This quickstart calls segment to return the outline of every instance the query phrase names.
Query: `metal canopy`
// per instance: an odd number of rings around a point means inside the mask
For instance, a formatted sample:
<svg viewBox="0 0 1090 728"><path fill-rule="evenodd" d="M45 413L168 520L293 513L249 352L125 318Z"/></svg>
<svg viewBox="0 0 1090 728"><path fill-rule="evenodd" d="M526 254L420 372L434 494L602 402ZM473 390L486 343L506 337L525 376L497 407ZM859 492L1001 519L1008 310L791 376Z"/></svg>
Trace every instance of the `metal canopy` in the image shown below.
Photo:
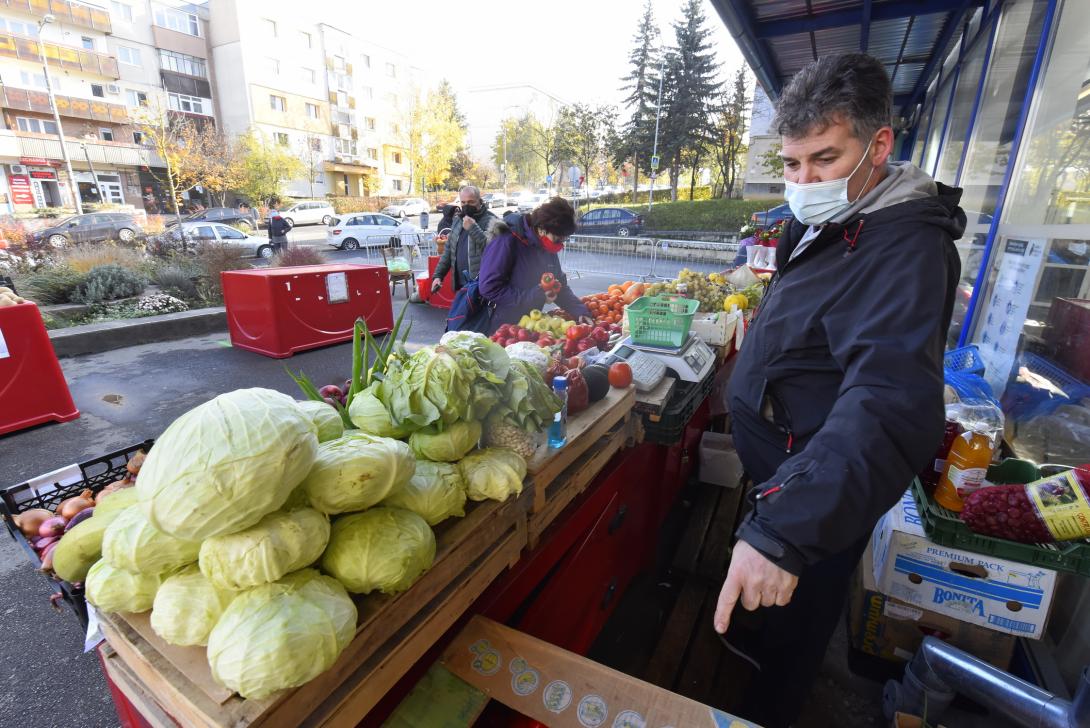
<svg viewBox="0 0 1090 728"><path fill-rule="evenodd" d="M821 56L852 52L868 52L885 63L893 85L895 115L911 116L912 107L921 101L927 84L946 56L958 30L977 8L986 5L990 0L711 0L767 94L774 100L791 76L807 64Z"/></svg>

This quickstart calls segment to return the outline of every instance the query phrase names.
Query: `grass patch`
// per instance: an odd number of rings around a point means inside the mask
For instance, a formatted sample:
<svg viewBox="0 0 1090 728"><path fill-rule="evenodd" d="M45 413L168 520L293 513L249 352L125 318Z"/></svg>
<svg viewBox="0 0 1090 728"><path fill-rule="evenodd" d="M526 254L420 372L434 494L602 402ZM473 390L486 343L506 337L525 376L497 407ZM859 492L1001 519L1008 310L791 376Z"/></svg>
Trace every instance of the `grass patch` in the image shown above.
<svg viewBox="0 0 1090 728"><path fill-rule="evenodd" d="M591 209L599 207L622 207L644 215L645 232L656 231L691 231L738 232L742 226L748 223L752 213L765 210L775 206L775 201L763 200L712 199L706 200L667 202L656 202L649 213L646 205L593 205Z"/></svg>

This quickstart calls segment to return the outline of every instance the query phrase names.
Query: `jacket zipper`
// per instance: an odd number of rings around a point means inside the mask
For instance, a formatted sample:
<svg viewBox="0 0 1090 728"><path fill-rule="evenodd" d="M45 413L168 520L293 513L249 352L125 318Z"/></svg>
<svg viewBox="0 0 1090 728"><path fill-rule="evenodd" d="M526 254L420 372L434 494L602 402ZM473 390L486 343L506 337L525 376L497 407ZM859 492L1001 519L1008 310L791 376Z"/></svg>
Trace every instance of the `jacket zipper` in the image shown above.
<svg viewBox="0 0 1090 728"><path fill-rule="evenodd" d="M776 493L785 491L792 480L802 475L804 471L797 471L786 478L781 484L770 487L759 493L755 496L755 500L758 501L762 500Z"/></svg>
<svg viewBox="0 0 1090 728"><path fill-rule="evenodd" d="M785 452L792 455L794 438L793 433L793 426L791 414L784 401L774 391L766 380L764 391L766 392L768 397L778 406L783 415L784 421L783 425L774 422L781 433L786 436L786 443Z"/></svg>

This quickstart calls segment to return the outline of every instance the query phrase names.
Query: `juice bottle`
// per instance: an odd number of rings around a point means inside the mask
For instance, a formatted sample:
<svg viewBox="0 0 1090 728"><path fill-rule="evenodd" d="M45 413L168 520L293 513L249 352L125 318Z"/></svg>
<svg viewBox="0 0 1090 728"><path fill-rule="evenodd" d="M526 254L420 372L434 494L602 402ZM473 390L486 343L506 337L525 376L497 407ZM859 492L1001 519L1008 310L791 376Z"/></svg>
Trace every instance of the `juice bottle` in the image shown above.
<svg viewBox="0 0 1090 728"><path fill-rule="evenodd" d="M964 506L962 499L982 486L994 451L994 435L968 430L955 439L946 459L946 464L934 494L935 500L944 507L955 512L960 512Z"/></svg>

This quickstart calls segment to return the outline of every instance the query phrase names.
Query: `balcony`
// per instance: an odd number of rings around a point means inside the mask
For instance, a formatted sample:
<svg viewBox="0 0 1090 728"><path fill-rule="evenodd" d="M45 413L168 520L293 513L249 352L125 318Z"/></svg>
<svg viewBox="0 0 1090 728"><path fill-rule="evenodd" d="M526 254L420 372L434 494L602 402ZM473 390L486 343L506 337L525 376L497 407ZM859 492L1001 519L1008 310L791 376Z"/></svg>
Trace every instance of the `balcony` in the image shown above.
<svg viewBox="0 0 1090 728"><path fill-rule="evenodd" d="M125 106L98 101L60 95L56 95L57 110L62 117L67 117L122 124L129 123L129 116ZM4 108L51 114L52 110L47 92L2 86L2 99Z"/></svg>
<svg viewBox="0 0 1090 728"><path fill-rule="evenodd" d="M115 80L120 78L116 59L109 55L87 50L44 42L45 56L51 68L70 70L101 76ZM40 64L38 40L5 32L0 34L0 58L6 57ZM0 0L1 7L5 0Z"/></svg>
<svg viewBox="0 0 1090 728"><path fill-rule="evenodd" d="M143 166L164 166L160 157L150 148L133 144L83 140L65 137L69 155L74 161L81 162L90 157L92 164L119 165L136 167ZM19 156L58 160L63 159L59 141L55 136L33 134L17 133L20 149ZM85 144L86 152L79 144Z"/></svg>
<svg viewBox="0 0 1090 728"><path fill-rule="evenodd" d="M112 28L109 14L106 10L64 0L0 0L0 10L9 10L26 13L41 17L48 13L52 14L62 23L67 23L108 33L112 33Z"/></svg>

